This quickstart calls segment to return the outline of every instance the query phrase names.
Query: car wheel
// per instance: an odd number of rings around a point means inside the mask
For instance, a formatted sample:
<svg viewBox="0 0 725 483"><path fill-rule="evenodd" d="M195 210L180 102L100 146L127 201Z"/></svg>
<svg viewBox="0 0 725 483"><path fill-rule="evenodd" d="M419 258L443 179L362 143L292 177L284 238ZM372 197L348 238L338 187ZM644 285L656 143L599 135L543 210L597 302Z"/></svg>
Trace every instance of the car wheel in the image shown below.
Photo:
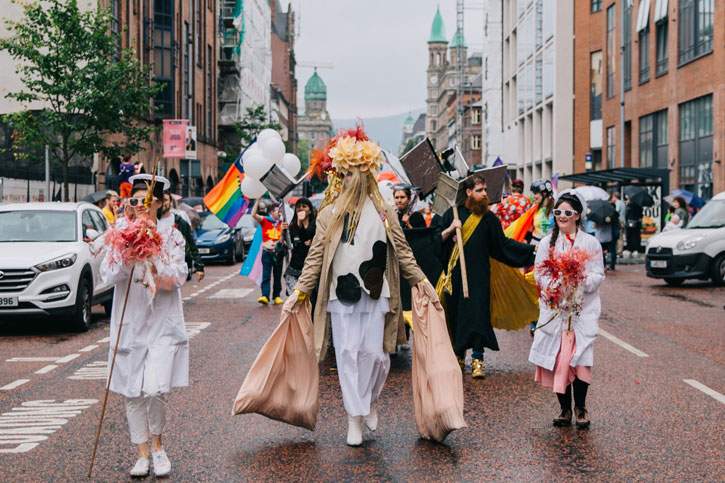
<svg viewBox="0 0 725 483"><path fill-rule="evenodd" d="M712 278L713 283L717 285L725 285L725 252L717 257L713 267Z"/></svg>
<svg viewBox="0 0 725 483"><path fill-rule="evenodd" d="M681 286L684 282L685 279L681 278L665 278L664 280L668 285L678 287L676 286Z"/></svg>
<svg viewBox="0 0 725 483"><path fill-rule="evenodd" d="M236 250L235 246L232 246L231 253L228 259L228 263L229 265L233 265L236 264L237 258Z"/></svg>
<svg viewBox="0 0 725 483"><path fill-rule="evenodd" d="M91 290L90 283L87 279L82 278L79 284L76 300L75 310L71 322L71 326L75 331L84 332L89 329L91 321Z"/></svg>

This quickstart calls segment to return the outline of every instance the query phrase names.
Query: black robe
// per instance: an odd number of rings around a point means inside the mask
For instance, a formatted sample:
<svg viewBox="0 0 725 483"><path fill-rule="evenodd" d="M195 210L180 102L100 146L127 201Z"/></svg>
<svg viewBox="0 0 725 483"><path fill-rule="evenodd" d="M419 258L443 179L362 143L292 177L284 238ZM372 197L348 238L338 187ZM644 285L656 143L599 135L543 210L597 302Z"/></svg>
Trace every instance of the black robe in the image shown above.
<svg viewBox="0 0 725 483"><path fill-rule="evenodd" d="M406 239L412 251L417 263L430 282L435 285L442 270L442 243L440 235L441 229L438 215L434 216L430 227L426 226L424 217L420 213L416 212L411 215L409 222L414 228L403 228ZM400 288L401 301L404 312L412 310L412 297L411 288L407 281L401 275ZM402 216L399 212L399 218L402 227Z"/></svg>
<svg viewBox="0 0 725 483"><path fill-rule="evenodd" d="M490 210L483 217L464 247L469 293L469 299L464 299L461 279L460 258L454 269L452 279L453 295L445 294L447 319L455 353L460 355L470 348L477 349L488 348L499 351L497 340L490 319L490 256L511 267L520 267L534 265L534 246L518 242L505 236L499 220ZM455 231L444 244L444 257L443 268L446 269L454 243ZM448 209L442 218L442 228L448 228L454 219L452 209ZM460 219L463 225L470 215L470 211L461 205L458 209Z"/></svg>

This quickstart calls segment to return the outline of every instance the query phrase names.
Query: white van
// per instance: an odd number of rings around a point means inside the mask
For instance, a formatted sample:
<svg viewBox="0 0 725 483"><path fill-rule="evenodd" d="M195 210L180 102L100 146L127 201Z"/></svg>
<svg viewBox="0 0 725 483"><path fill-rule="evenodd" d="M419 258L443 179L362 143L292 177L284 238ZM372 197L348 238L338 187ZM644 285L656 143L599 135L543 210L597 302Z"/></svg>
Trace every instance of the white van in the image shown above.
<svg viewBox="0 0 725 483"><path fill-rule="evenodd" d="M680 285L687 279L712 279L715 284L721 285L725 284L725 192L721 192L714 197L692 218L686 228L673 230L657 234L649 239L646 254L646 269L648 277L662 279L671 285Z"/></svg>

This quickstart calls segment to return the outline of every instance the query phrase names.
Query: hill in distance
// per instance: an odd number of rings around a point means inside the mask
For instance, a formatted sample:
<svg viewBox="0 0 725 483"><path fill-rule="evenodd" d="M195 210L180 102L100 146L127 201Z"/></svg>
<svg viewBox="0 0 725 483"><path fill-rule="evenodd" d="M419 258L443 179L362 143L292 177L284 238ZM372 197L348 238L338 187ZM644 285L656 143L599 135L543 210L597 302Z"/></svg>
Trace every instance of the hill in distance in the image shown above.
<svg viewBox="0 0 725 483"><path fill-rule="evenodd" d="M372 118L362 118L366 132L370 139L380 144L381 147L397 155L402 139L402 131L404 123L408 115L408 111L403 113L389 116ZM348 129L356 126L356 119L333 119L333 125L335 130L342 128ZM424 108L410 111L415 121L420 114L425 112Z"/></svg>

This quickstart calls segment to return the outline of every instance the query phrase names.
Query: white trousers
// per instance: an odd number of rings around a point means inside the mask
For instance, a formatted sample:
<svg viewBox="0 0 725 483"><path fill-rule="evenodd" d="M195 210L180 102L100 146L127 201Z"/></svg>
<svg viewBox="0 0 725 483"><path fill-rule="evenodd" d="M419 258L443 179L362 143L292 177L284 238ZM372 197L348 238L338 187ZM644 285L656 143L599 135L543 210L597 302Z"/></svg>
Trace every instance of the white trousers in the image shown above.
<svg viewBox="0 0 725 483"><path fill-rule="evenodd" d="M365 293L362 300L353 306L343 308L339 302L333 303L330 312L338 375L341 387L345 410L351 417L369 415L371 403L378 399L390 370L390 357L383 349L385 314L388 310L387 299L383 298L373 302Z"/></svg>
<svg viewBox="0 0 725 483"><path fill-rule="evenodd" d="M149 396L143 396L136 397L126 397L126 410L131 439L132 443L137 444L147 443L149 438L149 432L153 435L161 435L164 431L166 420L166 401L163 395Z"/></svg>

